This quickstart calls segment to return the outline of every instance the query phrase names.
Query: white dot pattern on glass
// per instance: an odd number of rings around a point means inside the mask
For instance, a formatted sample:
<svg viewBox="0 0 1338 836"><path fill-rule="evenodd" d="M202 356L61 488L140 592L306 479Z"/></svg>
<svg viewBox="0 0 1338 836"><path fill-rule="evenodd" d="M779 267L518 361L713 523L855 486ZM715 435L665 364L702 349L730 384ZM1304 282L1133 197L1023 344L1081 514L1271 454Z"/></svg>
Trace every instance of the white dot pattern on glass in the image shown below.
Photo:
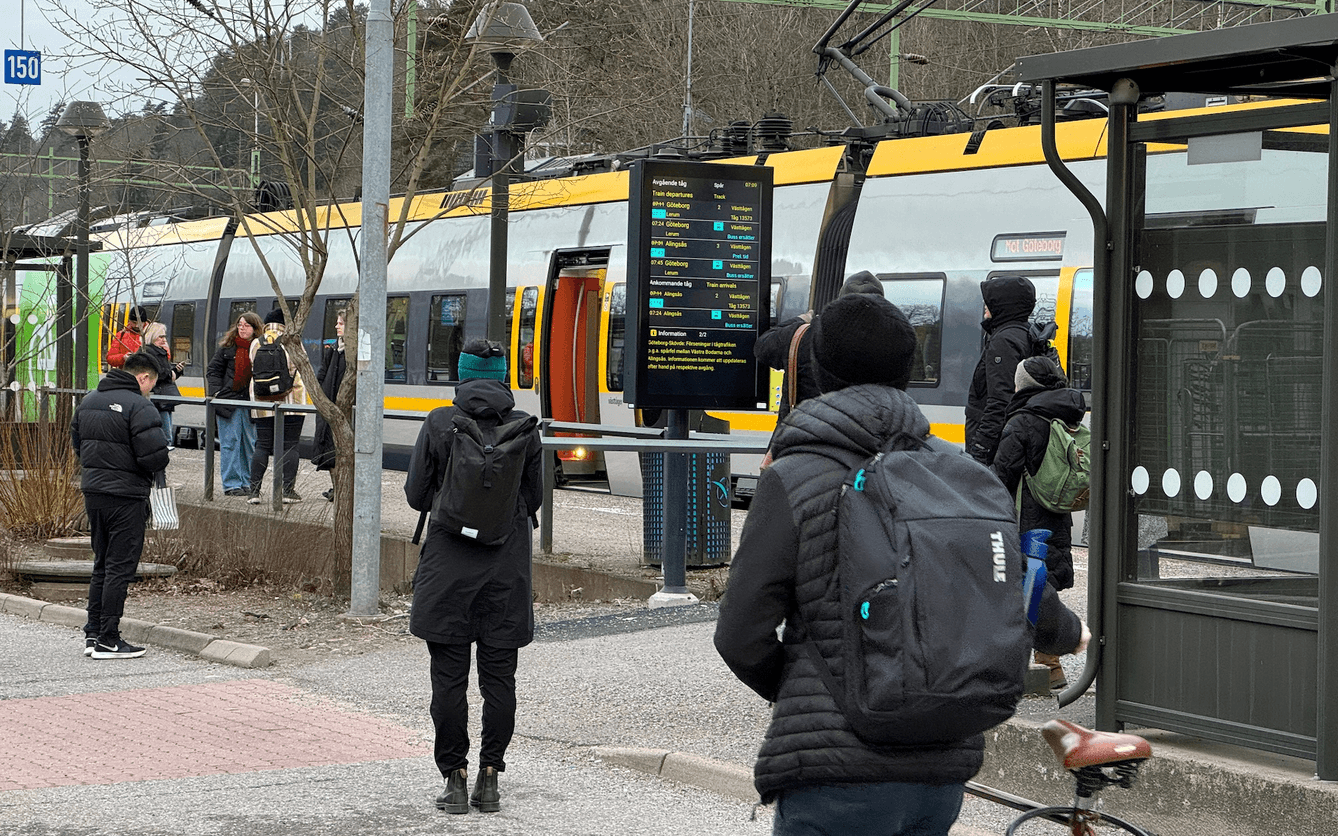
<svg viewBox="0 0 1338 836"><path fill-rule="evenodd" d="M1205 299L1211 299L1216 293L1218 286L1218 277L1215 271L1210 268L1206 268L1200 274L1198 278L1198 286L1199 294Z"/></svg>
<svg viewBox="0 0 1338 836"><path fill-rule="evenodd" d="M1167 276L1166 285L1166 289L1169 296L1174 299L1178 299L1183 295L1185 288L1185 277L1182 271L1175 269Z"/></svg>
<svg viewBox="0 0 1338 836"><path fill-rule="evenodd" d="M1296 504L1303 509L1310 510L1316 506L1318 499L1317 483L1307 476L1299 480L1294 489ZM1282 482L1276 475L1269 475L1261 479L1258 498L1271 507L1281 503L1284 490ZM1217 483L1212 474L1201 469L1193 476L1193 495L1204 502L1213 499ZM1248 482L1241 473L1231 473L1225 483L1227 498L1234 503L1240 503L1245 500L1248 492ZM1182 485L1180 472L1174 468L1167 468L1162 475L1161 489L1167 498L1175 498L1180 494ZM1146 467L1139 465L1132 470L1130 476L1130 489L1135 496L1145 495L1150 487L1150 474Z"/></svg>
<svg viewBox="0 0 1338 836"><path fill-rule="evenodd" d="M1312 265L1305 268L1301 276L1300 284L1302 292L1308 297L1312 298L1318 294L1322 287L1322 273L1318 267Z"/></svg>
<svg viewBox="0 0 1338 836"><path fill-rule="evenodd" d="M1273 267L1267 272L1265 280L1265 288L1269 295L1275 298L1280 297L1285 290L1286 282L1286 273L1279 267Z"/></svg>

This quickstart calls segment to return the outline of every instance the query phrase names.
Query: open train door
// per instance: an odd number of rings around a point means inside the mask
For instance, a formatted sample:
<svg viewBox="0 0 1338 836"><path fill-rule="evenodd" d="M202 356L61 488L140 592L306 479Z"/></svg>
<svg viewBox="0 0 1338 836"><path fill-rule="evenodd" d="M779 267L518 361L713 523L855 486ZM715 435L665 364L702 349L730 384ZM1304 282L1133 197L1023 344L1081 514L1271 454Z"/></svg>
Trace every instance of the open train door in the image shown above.
<svg viewBox="0 0 1338 836"><path fill-rule="evenodd" d="M605 249L557 251L553 254L545 296L539 363L539 385L542 416L556 421L601 424L599 367L602 297L610 250ZM606 477L604 456L596 451L578 449L559 451L563 476L572 481L603 481Z"/></svg>

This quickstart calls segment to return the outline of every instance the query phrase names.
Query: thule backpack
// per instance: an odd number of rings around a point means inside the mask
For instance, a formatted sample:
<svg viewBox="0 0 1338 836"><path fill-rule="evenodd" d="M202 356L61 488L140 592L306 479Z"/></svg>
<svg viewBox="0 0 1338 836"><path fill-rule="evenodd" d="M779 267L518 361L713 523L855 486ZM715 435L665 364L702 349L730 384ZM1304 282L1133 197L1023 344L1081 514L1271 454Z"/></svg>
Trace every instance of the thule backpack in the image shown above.
<svg viewBox="0 0 1338 836"><path fill-rule="evenodd" d="M1035 500L1043 507L1052 512L1071 512L1085 510L1088 504L1090 488L1090 456L1091 434L1089 428L1080 424L1073 428L1057 417L1050 421L1049 434L1045 453L1035 474L1024 473L1025 484ZM1021 495L1020 489L1017 504L1020 509Z"/></svg>
<svg viewBox="0 0 1338 836"><path fill-rule="evenodd" d="M836 582L828 595L839 596L842 626L841 655L835 673L811 640L805 642L825 684L856 735L873 747L955 742L995 726L1012 715L1021 696L1032 644L1032 631L1023 602L1024 566L1011 497L991 471L959 452L900 435L891 446L852 470L836 499L838 566Z"/></svg>
<svg viewBox="0 0 1338 836"><path fill-rule="evenodd" d="M279 335L273 332L262 335L252 364L252 377L256 400L282 401L294 385L294 377L289 368L288 358L285 349L278 341Z"/></svg>
<svg viewBox="0 0 1338 836"><path fill-rule="evenodd" d="M443 481L434 503L432 515L434 523L444 526L451 533L486 546L501 545L511 535L527 454L534 439L538 419L529 415L494 426L480 425L475 419L457 410L452 417L452 438Z"/></svg>

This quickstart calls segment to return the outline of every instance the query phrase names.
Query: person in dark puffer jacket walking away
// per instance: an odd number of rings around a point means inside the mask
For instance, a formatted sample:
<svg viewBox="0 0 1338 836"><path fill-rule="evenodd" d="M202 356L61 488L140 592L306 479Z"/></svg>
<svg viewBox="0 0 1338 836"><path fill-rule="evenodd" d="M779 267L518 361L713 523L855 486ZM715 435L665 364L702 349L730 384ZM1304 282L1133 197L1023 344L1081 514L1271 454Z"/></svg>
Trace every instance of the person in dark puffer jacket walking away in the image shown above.
<svg viewBox="0 0 1338 836"><path fill-rule="evenodd" d="M944 836L960 811L965 784L982 766L984 739L980 734L947 744L870 747L858 737L822 680L807 642L833 666L843 629L839 598L828 592L838 571L835 501L848 474L899 434L928 439L929 421L905 390L917 341L911 324L896 306L882 298L861 294L838 298L816 318L813 356L822 396L796 407L777 436L774 466L763 472L734 557L713 640L719 654L739 679L775 706L755 767L755 785L764 803L777 802L773 834L859 834L873 829L885 836ZM1080 652L1089 636L1081 621L1062 605L1053 589L1044 590L1035 645L1054 652Z"/></svg>
<svg viewBox="0 0 1338 836"><path fill-rule="evenodd" d="M1037 298L1034 284L1025 276L998 276L980 284L985 310L981 326L985 334L985 342L969 388L965 417L965 450L977 461L987 466L992 463L1004 425L1008 406L1014 392L1013 378L1018 364L1033 353L1033 339L1029 322Z"/></svg>
<svg viewBox="0 0 1338 836"><path fill-rule="evenodd" d="M505 769L505 753L514 732L517 701L515 677L519 650L533 641L532 534L542 500L541 443L537 428L525 453L524 468L510 534L502 544L488 547L451 533L434 519L428 528L413 582L414 593L409 632L427 642L431 658L432 701L430 710L435 729L434 760L447 785L435 801L438 808L450 813L467 813L471 805L486 813L501 810L497 775ZM500 344L475 339L464 347L458 361L458 379L453 406L434 409L426 418L413 453L405 487L409 506L422 512L432 510L438 492L456 489L442 483L452 446L454 412L460 410L487 428L526 417L516 406L506 379L506 359ZM478 777L472 794L467 791L468 717L467 691L471 644L476 646L479 686L483 697L482 730Z"/></svg>
<svg viewBox="0 0 1338 836"><path fill-rule="evenodd" d="M71 442L82 469L81 484L95 558L89 589L84 654L98 660L142 657L146 649L125 642L118 633L129 584L133 579L143 550L149 498L155 474L165 469L170 460L157 408L146 398L158 380L158 370L153 360L141 353L127 355L121 368L110 369L95 389L83 398L71 422Z"/></svg>
<svg viewBox="0 0 1338 836"><path fill-rule="evenodd" d="M1035 529L1050 530L1046 554L1047 582L1060 591L1074 586L1071 531L1072 513L1050 511L1034 499L1023 477L1024 473L1034 475L1040 466L1049 443L1051 420L1058 419L1073 428L1082 421L1086 411L1085 400L1080 392L1070 388L1063 372L1049 357L1030 357L1019 364L1015 373L1015 393L1008 407L1007 421L991 468L1014 497L1020 490L1019 530L1023 532ZM1051 690L1061 690L1068 685L1057 656L1037 650L1036 661L1049 667Z"/></svg>

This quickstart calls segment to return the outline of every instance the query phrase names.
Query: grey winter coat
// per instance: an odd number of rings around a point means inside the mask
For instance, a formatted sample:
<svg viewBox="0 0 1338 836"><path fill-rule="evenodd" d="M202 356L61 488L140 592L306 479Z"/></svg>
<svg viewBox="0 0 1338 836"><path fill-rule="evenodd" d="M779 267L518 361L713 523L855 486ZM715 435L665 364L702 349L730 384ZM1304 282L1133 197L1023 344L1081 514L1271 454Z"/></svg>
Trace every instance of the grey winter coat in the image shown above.
<svg viewBox="0 0 1338 836"><path fill-rule="evenodd" d="M811 638L837 678L841 627L838 598L829 595L837 567L835 497L849 470L880 449L895 434L903 432L919 438L928 436L929 422L906 392L881 385L858 385L830 393L797 406L775 437L775 464L762 475L730 571L728 590L722 602L714 640L720 655L740 680L776 706L755 766L755 784L764 802L785 790L811 786L907 781L934 784L963 783L982 766L983 737L979 735L945 745L874 749L863 743L854 733L825 686L803 641ZM1047 589L1035 646L1053 652L1069 652L1079 643L1080 621ZM784 621L785 631L779 640L775 630Z"/></svg>
<svg viewBox="0 0 1338 836"><path fill-rule="evenodd" d="M479 643L498 648L519 648L532 642L534 632L531 573L533 520L542 502L541 444L537 429L527 455L510 537L499 546L487 547L452 534L434 522L429 524L414 579L414 596L410 619L410 633L427 641L448 644ZM409 505L419 511L431 511L438 491L452 489L442 483L450 453L453 411L462 410L483 425L493 425L526 416L514 407L514 398L504 383L493 379L475 378L458 384L453 406L433 410L424 422L411 461L405 489Z"/></svg>

